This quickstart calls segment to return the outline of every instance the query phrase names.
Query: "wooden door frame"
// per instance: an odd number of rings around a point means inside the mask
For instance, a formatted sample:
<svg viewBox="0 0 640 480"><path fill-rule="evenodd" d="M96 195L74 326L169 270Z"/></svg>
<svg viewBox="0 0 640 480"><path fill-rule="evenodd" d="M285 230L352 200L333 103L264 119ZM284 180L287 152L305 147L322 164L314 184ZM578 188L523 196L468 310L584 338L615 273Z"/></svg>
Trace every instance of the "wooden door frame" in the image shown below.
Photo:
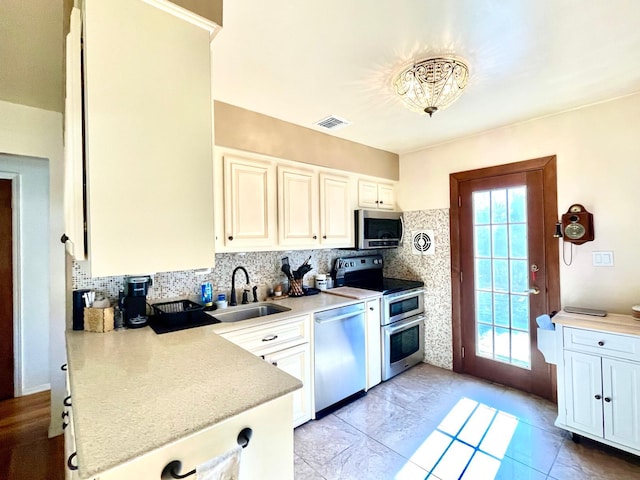
<svg viewBox="0 0 640 480"><path fill-rule="evenodd" d="M559 242L554 240L555 225L558 220L557 191L557 164L556 155L539 158L450 174L450 234L451 256L452 308L453 367L454 372L463 372L462 346L461 289L460 275L461 271L461 262L459 220L460 215L459 204L459 183L466 181L497 176L541 170L543 175L544 213L543 236L550 240L545 242L545 269L548 278L546 300L549 311L560 310L559 249Z"/></svg>
<svg viewBox="0 0 640 480"><path fill-rule="evenodd" d="M14 397L18 397L22 395L22 325L21 319L22 317L20 308L21 302L21 278L20 274L21 270L20 253L20 206L19 202L20 196L20 174L0 171L0 179L11 181L12 197L12 251L13 287L13 354L14 362L13 366L14 370L13 374L14 386Z"/></svg>

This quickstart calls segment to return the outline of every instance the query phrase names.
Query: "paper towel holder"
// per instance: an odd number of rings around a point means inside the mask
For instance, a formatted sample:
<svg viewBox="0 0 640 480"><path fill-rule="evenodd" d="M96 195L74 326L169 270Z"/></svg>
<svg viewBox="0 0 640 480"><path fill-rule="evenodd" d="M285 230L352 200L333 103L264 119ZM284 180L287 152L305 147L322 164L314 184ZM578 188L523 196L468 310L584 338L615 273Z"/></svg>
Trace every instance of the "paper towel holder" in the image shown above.
<svg viewBox="0 0 640 480"><path fill-rule="evenodd" d="M178 460L173 460L166 465L163 469L160 478L164 480L167 479L183 479L195 474L196 472L196 468L184 474L177 473L182 469L182 462ZM247 427L240 431L237 437L237 442L242 448L246 448L249 444L253 432L251 428Z"/></svg>

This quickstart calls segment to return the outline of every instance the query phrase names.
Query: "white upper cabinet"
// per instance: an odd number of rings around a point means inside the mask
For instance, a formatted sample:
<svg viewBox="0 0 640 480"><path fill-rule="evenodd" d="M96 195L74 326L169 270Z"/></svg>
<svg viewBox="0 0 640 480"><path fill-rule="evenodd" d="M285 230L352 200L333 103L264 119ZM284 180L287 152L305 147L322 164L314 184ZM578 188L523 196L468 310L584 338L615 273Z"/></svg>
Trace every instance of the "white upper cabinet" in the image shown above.
<svg viewBox="0 0 640 480"><path fill-rule="evenodd" d="M318 209L318 176L315 171L285 166L278 166L278 210L279 244L289 246L316 246L319 242Z"/></svg>
<svg viewBox="0 0 640 480"><path fill-rule="evenodd" d="M354 237L354 210L358 207L356 190L360 176L346 172L219 146L216 150L215 176L219 183L215 194L216 230L216 248L218 252L231 252L328 248L353 248L355 244ZM393 183L375 183L377 199L379 185L387 198L393 198Z"/></svg>
<svg viewBox="0 0 640 480"><path fill-rule="evenodd" d="M358 204L360 208L367 209L376 209L395 210L395 200L394 187L392 184L384 183L380 183L373 181L360 179L358 182Z"/></svg>
<svg viewBox="0 0 640 480"><path fill-rule="evenodd" d="M275 165L272 161L247 158L232 154L225 154L223 158L224 172L224 245L231 250L252 247L272 247L277 243L276 231L276 172Z"/></svg>
<svg viewBox="0 0 640 480"><path fill-rule="evenodd" d="M320 227L321 241L322 245L337 247L350 247L354 246L353 230L354 218L353 209L351 204L350 185L350 179L347 177L321 172L319 176L320 186Z"/></svg>
<svg viewBox="0 0 640 480"><path fill-rule="evenodd" d="M90 273L93 277L211 267L214 262L213 174L212 151L213 144L210 41L215 25L190 20L188 12L164 2L136 0L84 0L83 5L85 146L87 235Z"/></svg>

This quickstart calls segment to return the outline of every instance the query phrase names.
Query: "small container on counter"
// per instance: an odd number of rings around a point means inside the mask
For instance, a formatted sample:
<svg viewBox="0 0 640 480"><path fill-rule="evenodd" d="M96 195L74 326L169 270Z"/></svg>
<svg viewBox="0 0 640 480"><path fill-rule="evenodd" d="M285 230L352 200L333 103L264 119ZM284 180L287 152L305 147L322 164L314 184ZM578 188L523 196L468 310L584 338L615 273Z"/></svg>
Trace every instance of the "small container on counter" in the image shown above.
<svg viewBox="0 0 640 480"><path fill-rule="evenodd" d="M222 309L227 308L228 305L226 292L222 291L217 291L216 296L215 304L217 309Z"/></svg>
<svg viewBox="0 0 640 480"><path fill-rule="evenodd" d="M315 277L315 288L319 289L320 290L325 290L328 288L327 283L327 275L325 274L317 274Z"/></svg>
<svg viewBox="0 0 640 480"><path fill-rule="evenodd" d="M205 307L213 307L213 288L211 282L205 282L201 284L201 298L202 302Z"/></svg>

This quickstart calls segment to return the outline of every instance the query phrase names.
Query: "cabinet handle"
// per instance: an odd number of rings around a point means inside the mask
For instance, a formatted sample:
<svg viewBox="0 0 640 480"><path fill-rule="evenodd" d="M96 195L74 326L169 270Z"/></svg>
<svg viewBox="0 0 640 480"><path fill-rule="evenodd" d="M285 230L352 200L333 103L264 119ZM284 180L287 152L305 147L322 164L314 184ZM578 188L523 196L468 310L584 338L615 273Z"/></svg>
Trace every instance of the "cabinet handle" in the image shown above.
<svg viewBox="0 0 640 480"><path fill-rule="evenodd" d="M611 398L609 397L605 397L604 400L605 402L609 403L611 402Z"/></svg>
<svg viewBox="0 0 640 480"><path fill-rule="evenodd" d="M67 462L67 466L69 469L70 470L77 470L78 468L78 466L77 465L73 465L72 460L76 457L77 453L78 452L74 452L68 457Z"/></svg>
<svg viewBox="0 0 640 480"><path fill-rule="evenodd" d="M273 365L277 367L278 365L277 361L273 361L272 363L271 361L272 365Z"/></svg>
<svg viewBox="0 0 640 480"><path fill-rule="evenodd" d="M605 344L605 342L603 341L598 341L598 345L600 346L604 346Z"/></svg>
<svg viewBox="0 0 640 480"><path fill-rule="evenodd" d="M228 240L233 241L233 236L228 236Z"/></svg>
<svg viewBox="0 0 640 480"><path fill-rule="evenodd" d="M71 407L72 406L71 399L71 395L68 395L63 401L63 405L67 407Z"/></svg>
<svg viewBox="0 0 640 480"><path fill-rule="evenodd" d="M323 239L327 239L327 236L325 235L323 235Z"/></svg>
<svg viewBox="0 0 640 480"><path fill-rule="evenodd" d="M272 341L278 338L278 335L273 335L273 334L263 338L262 341L265 342Z"/></svg>
<svg viewBox="0 0 640 480"><path fill-rule="evenodd" d="M66 234L65 232L61 237L60 239L61 243L65 244L69 239L69 238Z"/></svg>
<svg viewBox="0 0 640 480"><path fill-rule="evenodd" d="M62 365L60 366L62 367L60 367L62 371L67 371L67 367L68 367L66 363Z"/></svg>
<svg viewBox="0 0 640 480"><path fill-rule="evenodd" d="M597 400L601 400L602 397L600 396L602 395L596 394L594 398Z"/></svg>
<svg viewBox="0 0 640 480"><path fill-rule="evenodd" d="M314 240L317 239L317 235L313 235L313 238Z"/></svg>
<svg viewBox="0 0 640 480"><path fill-rule="evenodd" d="M68 427L69 423L68 422L64 422L63 420L62 424L62 428L63 430L67 428L65 427Z"/></svg>
<svg viewBox="0 0 640 480"><path fill-rule="evenodd" d="M383 201L378 202L381 204L383 204Z"/></svg>
<svg viewBox="0 0 640 480"><path fill-rule="evenodd" d="M65 417L68 417L69 416L69 412L67 411L63 411L61 415L61 417L64 421Z"/></svg>
<svg viewBox="0 0 640 480"><path fill-rule="evenodd" d="M372 307L369 307L370 312L371 311L372 311L376 310Z"/></svg>
<svg viewBox="0 0 640 480"><path fill-rule="evenodd" d="M377 199L375 203L377 204L380 203Z"/></svg>

